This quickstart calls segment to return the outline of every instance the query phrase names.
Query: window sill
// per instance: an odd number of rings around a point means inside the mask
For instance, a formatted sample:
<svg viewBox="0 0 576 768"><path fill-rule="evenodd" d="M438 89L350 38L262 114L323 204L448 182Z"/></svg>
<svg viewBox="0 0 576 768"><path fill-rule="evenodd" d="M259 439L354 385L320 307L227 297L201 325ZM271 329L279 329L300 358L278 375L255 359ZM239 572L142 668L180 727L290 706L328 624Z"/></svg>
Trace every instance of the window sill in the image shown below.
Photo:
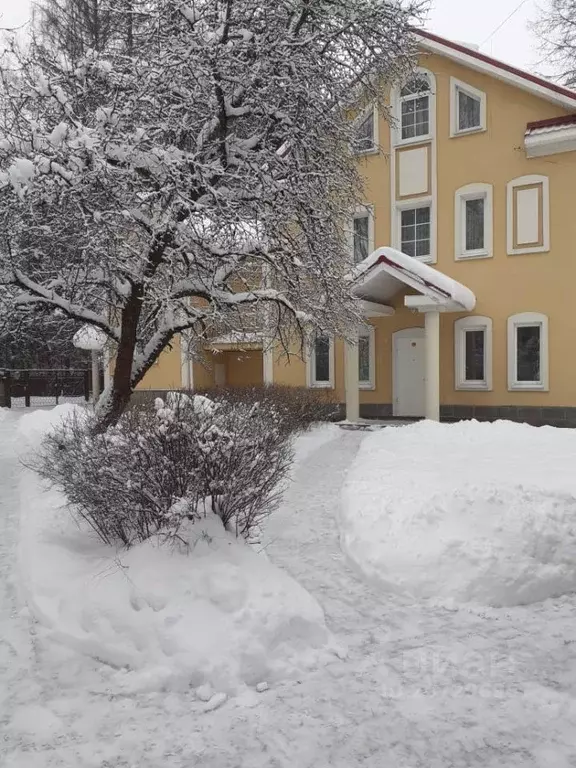
<svg viewBox="0 0 576 768"><path fill-rule="evenodd" d="M334 387L333 383L331 382L320 382L318 383L310 383L309 382L308 387L312 389L333 389Z"/></svg>
<svg viewBox="0 0 576 768"><path fill-rule="evenodd" d="M476 251L468 253L460 253L455 255L455 261L464 261L478 259L482 259L493 258L493 253L486 251Z"/></svg>
<svg viewBox="0 0 576 768"><path fill-rule="evenodd" d="M472 128L464 130L451 131L450 138L458 138L466 136L473 135L486 132L488 130L484 125L479 127Z"/></svg>
<svg viewBox="0 0 576 768"><path fill-rule="evenodd" d="M524 383L513 383L508 385L508 391L536 391L547 392L549 391L549 387L542 383L532 382L528 382Z"/></svg>
<svg viewBox="0 0 576 768"><path fill-rule="evenodd" d="M396 136L394 147L410 145L425 143L432 141L433 135L430 133L428 134L406 139L403 139L398 136Z"/></svg>
<svg viewBox="0 0 576 768"><path fill-rule="evenodd" d="M467 382L463 383L458 383L455 387L456 391L492 391L492 387L488 386L488 382Z"/></svg>
<svg viewBox="0 0 576 768"><path fill-rule="evenodd" d="M380 153L380 147L378 146L372 147L374 148L363 150L353 150L353 155L357 157L376 155Z"/></svg>
<svg viewBox="0 0 576 768"><path fill-rule="evenodd" d="M414 256L410 258L412 258L416 261L427 264L433 264L437 263L435 257L431 255L426 255L428 256Z"/></svg>
<svg viewBox="0 0 576 768"><path fill-rule="evenodd" d="M359 385L359 389L363 391L374 391L376 388L374 383L360 383Z"/></svg>
<svg viewBox="0 0 576 768"><path fill-rule="evenodd" d="M540 253L548 253L550 250L549 246L539 246L535 247L530 247L522 249L510 249L506 252L508 256L524 255Z"/></svg>

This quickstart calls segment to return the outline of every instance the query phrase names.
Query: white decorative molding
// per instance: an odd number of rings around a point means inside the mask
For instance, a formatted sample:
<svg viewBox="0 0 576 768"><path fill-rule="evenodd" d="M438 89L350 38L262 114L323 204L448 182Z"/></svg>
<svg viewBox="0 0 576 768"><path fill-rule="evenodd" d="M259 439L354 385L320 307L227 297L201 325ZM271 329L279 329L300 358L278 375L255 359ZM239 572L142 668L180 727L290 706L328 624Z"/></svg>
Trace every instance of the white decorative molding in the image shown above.
<svg viewBox="0 0 576 768"><path fill-rule="evenodd" d="M306 369L307 383L309 388L319 388L330 389L334 388L334 340L332 336L329 337L329 381L316 381L314 346L314 338L308 346L306 357Z"/></svg>
<svg viewBox="0 0 576 768"><path fill-rule="evenodd" d="M455 260L461 260L493 257L493 188L491 184L481 183L473 183L456 190L455 197ZM466 250L466 201L481 198L484 202L484 248L476 250Z"/></svg>
<svg viewBox="0 0 576 768"><path fill-rule="evenodd" d="M368 337L369 343L369 381L361 381L359 378L359 388L365 390L374 390L376 383L376 367L375 344L375 330L374 326L359 329L358 337L363 336Z"/></svg>
<svg viewBox="0 0 576 768"><path fill-rule="evenodd" d="M454 324L455 358L455 390L480 390L491 391L493 387L492 378L492 345L493 323L491 318L482 316L468 316L457 320ZM480 381L471 381L466 379L466 332L479 330L484 331L484 379Z"/></svg>
<svg viewBox="0 0 576 768"><path fill-rule="evenodd" d="M486 93L456 78L450 77L450 138L459 137L486 131L487 125ZM469 129L459 129L459 114L458 93L462 92L476 99L480 102L480 125Z"/></svg>
<svg viewBox="0 0 576 768"><path fill-rule="evenodd" d="M512 255L546 252L550 250L550 215L549 180L547 176L539 175L529 175L515 178L507 184L507 254Z"/></svg>
<svg viewBox="0 0 576 768"><path fill-rule="evenodd" d="M548 317L543 313L525 312L508 317L507 330L508 389L512 391L549 391L549 328ZM521 327L531 327L537 325L540 329L540 374L539 381L519 381L517 375L517 329Z"/></svg>
<svg viewBox="0 0 576 768"><path fill-rule="evenodd" d="M398 180L397 197L400 199L427 194L430 195L430 143L423 146L416 146L397 150Z"/></svg>

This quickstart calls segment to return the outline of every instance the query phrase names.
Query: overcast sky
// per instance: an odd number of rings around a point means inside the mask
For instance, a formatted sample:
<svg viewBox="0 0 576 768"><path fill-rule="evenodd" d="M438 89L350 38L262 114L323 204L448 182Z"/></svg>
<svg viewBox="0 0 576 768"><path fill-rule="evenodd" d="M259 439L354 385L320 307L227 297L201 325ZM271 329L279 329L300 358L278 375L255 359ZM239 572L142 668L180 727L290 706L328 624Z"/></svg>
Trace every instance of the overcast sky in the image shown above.
<svg viewBox="0 0 576 768"><path fill-rule="evenodd" d="M538 70L539 57L534 38L527 28L527 22L537 16L537 0L527 0L517 13L488 41L490 35L518 5L521 0L484 0L477 2L470 0L432 0L432 10L427 27L431 31L454 40L481 45L482 51L526 69ZM28 20L30 9L30 0L0 0L0 27L11 27L23 24Z"/></svg>

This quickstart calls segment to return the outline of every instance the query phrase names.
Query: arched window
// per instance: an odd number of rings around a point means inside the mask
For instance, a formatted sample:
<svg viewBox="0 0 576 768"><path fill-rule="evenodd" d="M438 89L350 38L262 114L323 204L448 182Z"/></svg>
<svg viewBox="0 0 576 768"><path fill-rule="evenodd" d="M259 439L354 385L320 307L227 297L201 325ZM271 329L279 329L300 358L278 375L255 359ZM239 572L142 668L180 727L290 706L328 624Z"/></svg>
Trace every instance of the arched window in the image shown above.
<svg viewBox="0 0 576 768"><path fill-rule="evenodd" d="M429 77L424 73L418 73L403 86L400 92L400 124L401 140L409 140L430 135L431 112L430 107L431 86Z"/></svg>

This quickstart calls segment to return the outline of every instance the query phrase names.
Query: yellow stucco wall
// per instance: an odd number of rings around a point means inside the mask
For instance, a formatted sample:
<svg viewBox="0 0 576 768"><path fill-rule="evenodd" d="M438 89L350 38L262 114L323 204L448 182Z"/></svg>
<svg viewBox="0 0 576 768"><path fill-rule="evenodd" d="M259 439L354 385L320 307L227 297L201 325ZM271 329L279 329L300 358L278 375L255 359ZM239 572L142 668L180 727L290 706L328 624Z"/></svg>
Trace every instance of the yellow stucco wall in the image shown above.
<svg viewBox="0 0 576 768"><path fill-rule="evenodd" d="M180 337L176 337L170 347L163 351L158 360L151 368L137 387L138 390L167 390L180 388L182 379L181 366Z"/></svg>
<svg viewBox="0 0 576 768"><path fill-rule="evenodd" d="M263 354L261 350L239 351L231 351L224 352L226 368L226 382L227 386L261 386L263 383Z"/></svg>
<svg viewBox="0 0 576 768"><path fill-rule="evenodd" d="M569 111L540 97L436 55L424 55L419 64L434 73L436 80L437 225L437 268L468 286L477 296L476 313L493 319L493 391L456 391L454 384L454 322L463 315L441 315L441 402L446 404L509 405L576 405L576 356L574 352L576 324L573 318L573 285L576 278L576 216L573 210L576 197L576 152L528 159L523 148L526 123L560 115ZM550 252L509 256L506 252L506 184L513 179L527 174L541 174L549 177L551 247ZM518 312L541 312L549 317L549 392L507 391L507 317ZM454 251L455 230L454 197L456 189L471 183L493 184L493 258L456 261ZM390 163L390 130L386 121L379 119L379 139L384 152L359 159L366 180L364 200L374 208L375 247L391 244ZM376 390L361 392L361 403L388 403L392 401L392 333L403 328L423 325L423 316L409 312L402 306L403 296L398 296L396 316L371 321L376 329ZM487 94L487 131L450 139L450 76L481 90ZM177 344L147 376L142 386L173 386L180 376L180 360ZM274 381L281 384L306 385L306 364L296 356L288 363L282 355L274 361ZM236 381L252 381L256 376L256 356L250 356L243 362L226 359L228 377ZM335 342L335 396L344 400L343 343ZM213 380L212 374L195 367L194 378L197 385Z"/></svg>

